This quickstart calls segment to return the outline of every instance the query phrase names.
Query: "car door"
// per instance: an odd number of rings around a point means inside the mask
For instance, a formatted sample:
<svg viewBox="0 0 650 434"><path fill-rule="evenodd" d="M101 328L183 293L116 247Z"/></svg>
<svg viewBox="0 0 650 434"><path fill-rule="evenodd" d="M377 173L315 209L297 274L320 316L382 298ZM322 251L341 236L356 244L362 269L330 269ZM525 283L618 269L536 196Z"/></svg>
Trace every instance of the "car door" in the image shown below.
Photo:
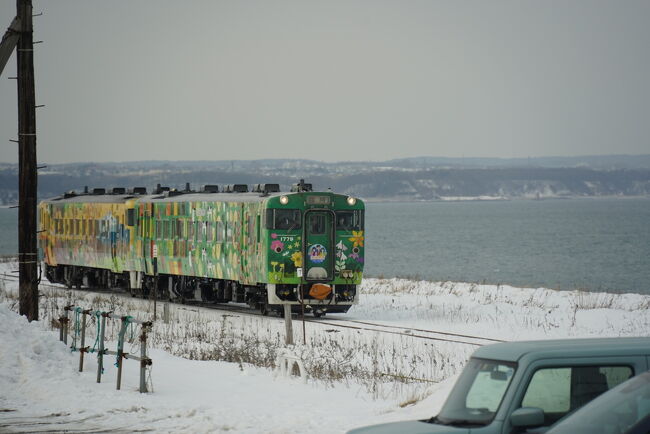
<svg viewBox="0 0 650 434"><path fill-rule="evenodd" d="M528 366L508 412L508 416L517 408L528 407L541 408L544 412L544 425L540 428L535 428L519 430L513 428L508 417L504 420L503 434L543 432L548 427L567 414L575 410L601 394L631 377L644 371L646 367L645 356L626 356L624 357L615 357L556 359L540 360L532 363Z"/></svg>

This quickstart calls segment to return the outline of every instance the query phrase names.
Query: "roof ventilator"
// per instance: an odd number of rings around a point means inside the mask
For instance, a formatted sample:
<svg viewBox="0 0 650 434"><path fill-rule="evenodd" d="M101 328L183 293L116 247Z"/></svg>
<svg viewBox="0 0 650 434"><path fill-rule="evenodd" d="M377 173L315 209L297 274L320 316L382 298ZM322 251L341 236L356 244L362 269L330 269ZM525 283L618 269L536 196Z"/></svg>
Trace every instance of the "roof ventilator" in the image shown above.
<svg viewBox="0 0 650 434"><path fill-rule="evenodd" d="M163 192L170 191L170 188L165 186L160 186L162 185L158 183L154 191L153 190L153 194L162 194Z"/></svg>
<svg viewBox="0 0 650 434"><path fill-rule="evenodd" d="M218 185L217 185L208 184L203 186L201 191L205 193L217 193L219 192L219 188Z"/></svg>
<svg viewBox="0 0 650 434"><path fill-rule="evenodd" d="M146 187L133 187L130 193L133 194L141 195L145 195L147 194L147 190Z"/></svg>
<svg viewBox="0 0 650 434"><path fill-rule="evenodd" d="M244 193L248 192L248 185L246 184L228 184L230 185L226 185L224 191L227 193Z"/></svg>
<svg viewBox="0 0 650 434"><path fill-rule="evenodd" d="M291 192L309 192L313 191L313 188L312 183L306 183L305 184L304 179L300 179L300 182L292 185Z"/></svg>

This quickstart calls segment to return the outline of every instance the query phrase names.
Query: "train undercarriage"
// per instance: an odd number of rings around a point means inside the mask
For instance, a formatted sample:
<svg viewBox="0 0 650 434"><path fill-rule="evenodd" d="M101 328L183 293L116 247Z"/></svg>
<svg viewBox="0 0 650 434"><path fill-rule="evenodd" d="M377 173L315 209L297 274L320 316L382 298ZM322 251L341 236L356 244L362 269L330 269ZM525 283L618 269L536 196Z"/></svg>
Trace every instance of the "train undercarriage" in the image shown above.
<svg viewBox="0 0 650 434"><path fill-rule="evenodd" d="M140 272L127 271L118 273L105 269L71 265L61 265L51 266L43 263L45 277L52 283L64 284L67 288L95 288L102 289L119 288L128 292L134 297L151 298L155 297L159 300L179 302L192 301L199 301L207 303L244 303L253 309L257 309L264 315L274 312L283 315L283 304L290 303L293 313L301 313L303 309L318 318L328 313L346 313L356 299L356 284L333 285L333 289L327 298L320 300L310 295L311 284L300 285L270 284L245 285L238 281L206 278L191 276L162 274L157 276L150 275Z"/></svg>

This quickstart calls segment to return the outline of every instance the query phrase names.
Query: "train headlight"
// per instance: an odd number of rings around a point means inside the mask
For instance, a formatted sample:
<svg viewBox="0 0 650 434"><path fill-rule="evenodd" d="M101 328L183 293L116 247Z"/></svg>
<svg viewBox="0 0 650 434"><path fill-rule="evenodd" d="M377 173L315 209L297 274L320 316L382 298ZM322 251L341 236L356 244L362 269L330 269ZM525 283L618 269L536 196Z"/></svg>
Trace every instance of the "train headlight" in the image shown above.
<svg viewBox="0 0 650 434"><path fill-rule="evenodd" d="M289 200L290 199L286 196L284 195L279 198L281 204L284 205L288 204Z"/></svg>
<svg viewBox="0 0 650 434"><path fill-rule="evenodd" d="M356 198L352 197L348 197L347 200L348 205L353 206L356 204Z"/></svg>

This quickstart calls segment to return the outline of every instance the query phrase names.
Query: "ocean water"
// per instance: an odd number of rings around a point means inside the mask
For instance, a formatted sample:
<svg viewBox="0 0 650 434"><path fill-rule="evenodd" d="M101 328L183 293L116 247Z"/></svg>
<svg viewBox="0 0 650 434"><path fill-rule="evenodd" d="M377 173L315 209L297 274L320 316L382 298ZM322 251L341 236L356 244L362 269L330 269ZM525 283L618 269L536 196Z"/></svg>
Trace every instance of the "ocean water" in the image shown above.
<svg viewBox="0 0 650 434"><path fill-rule="evenodd" d="M400 276L430 280L444 280L509 284L518 286L650 294L650 199L558 199L535 201L520 200L489 202L368 203L366 214L366 275L387 277Z"/></svg>
<svg viewBox="0 0 650 434"><path fill-rule="evenodd" d="M18 251L18 208L0 208L0 255L17 255Z"/></svg>
<svg viewBox="0 0 650 434"><path fill-rule="evenodd" d="M565 199L533 201L521 200L491 202L487 201L398 203L367 203L365 240L366 248L365 275L376 277L404 277L431 280L447 280L595 291L650 293L650 198L644 199ZM0 209L0 255L17 254L17 209Z"/></svg>

